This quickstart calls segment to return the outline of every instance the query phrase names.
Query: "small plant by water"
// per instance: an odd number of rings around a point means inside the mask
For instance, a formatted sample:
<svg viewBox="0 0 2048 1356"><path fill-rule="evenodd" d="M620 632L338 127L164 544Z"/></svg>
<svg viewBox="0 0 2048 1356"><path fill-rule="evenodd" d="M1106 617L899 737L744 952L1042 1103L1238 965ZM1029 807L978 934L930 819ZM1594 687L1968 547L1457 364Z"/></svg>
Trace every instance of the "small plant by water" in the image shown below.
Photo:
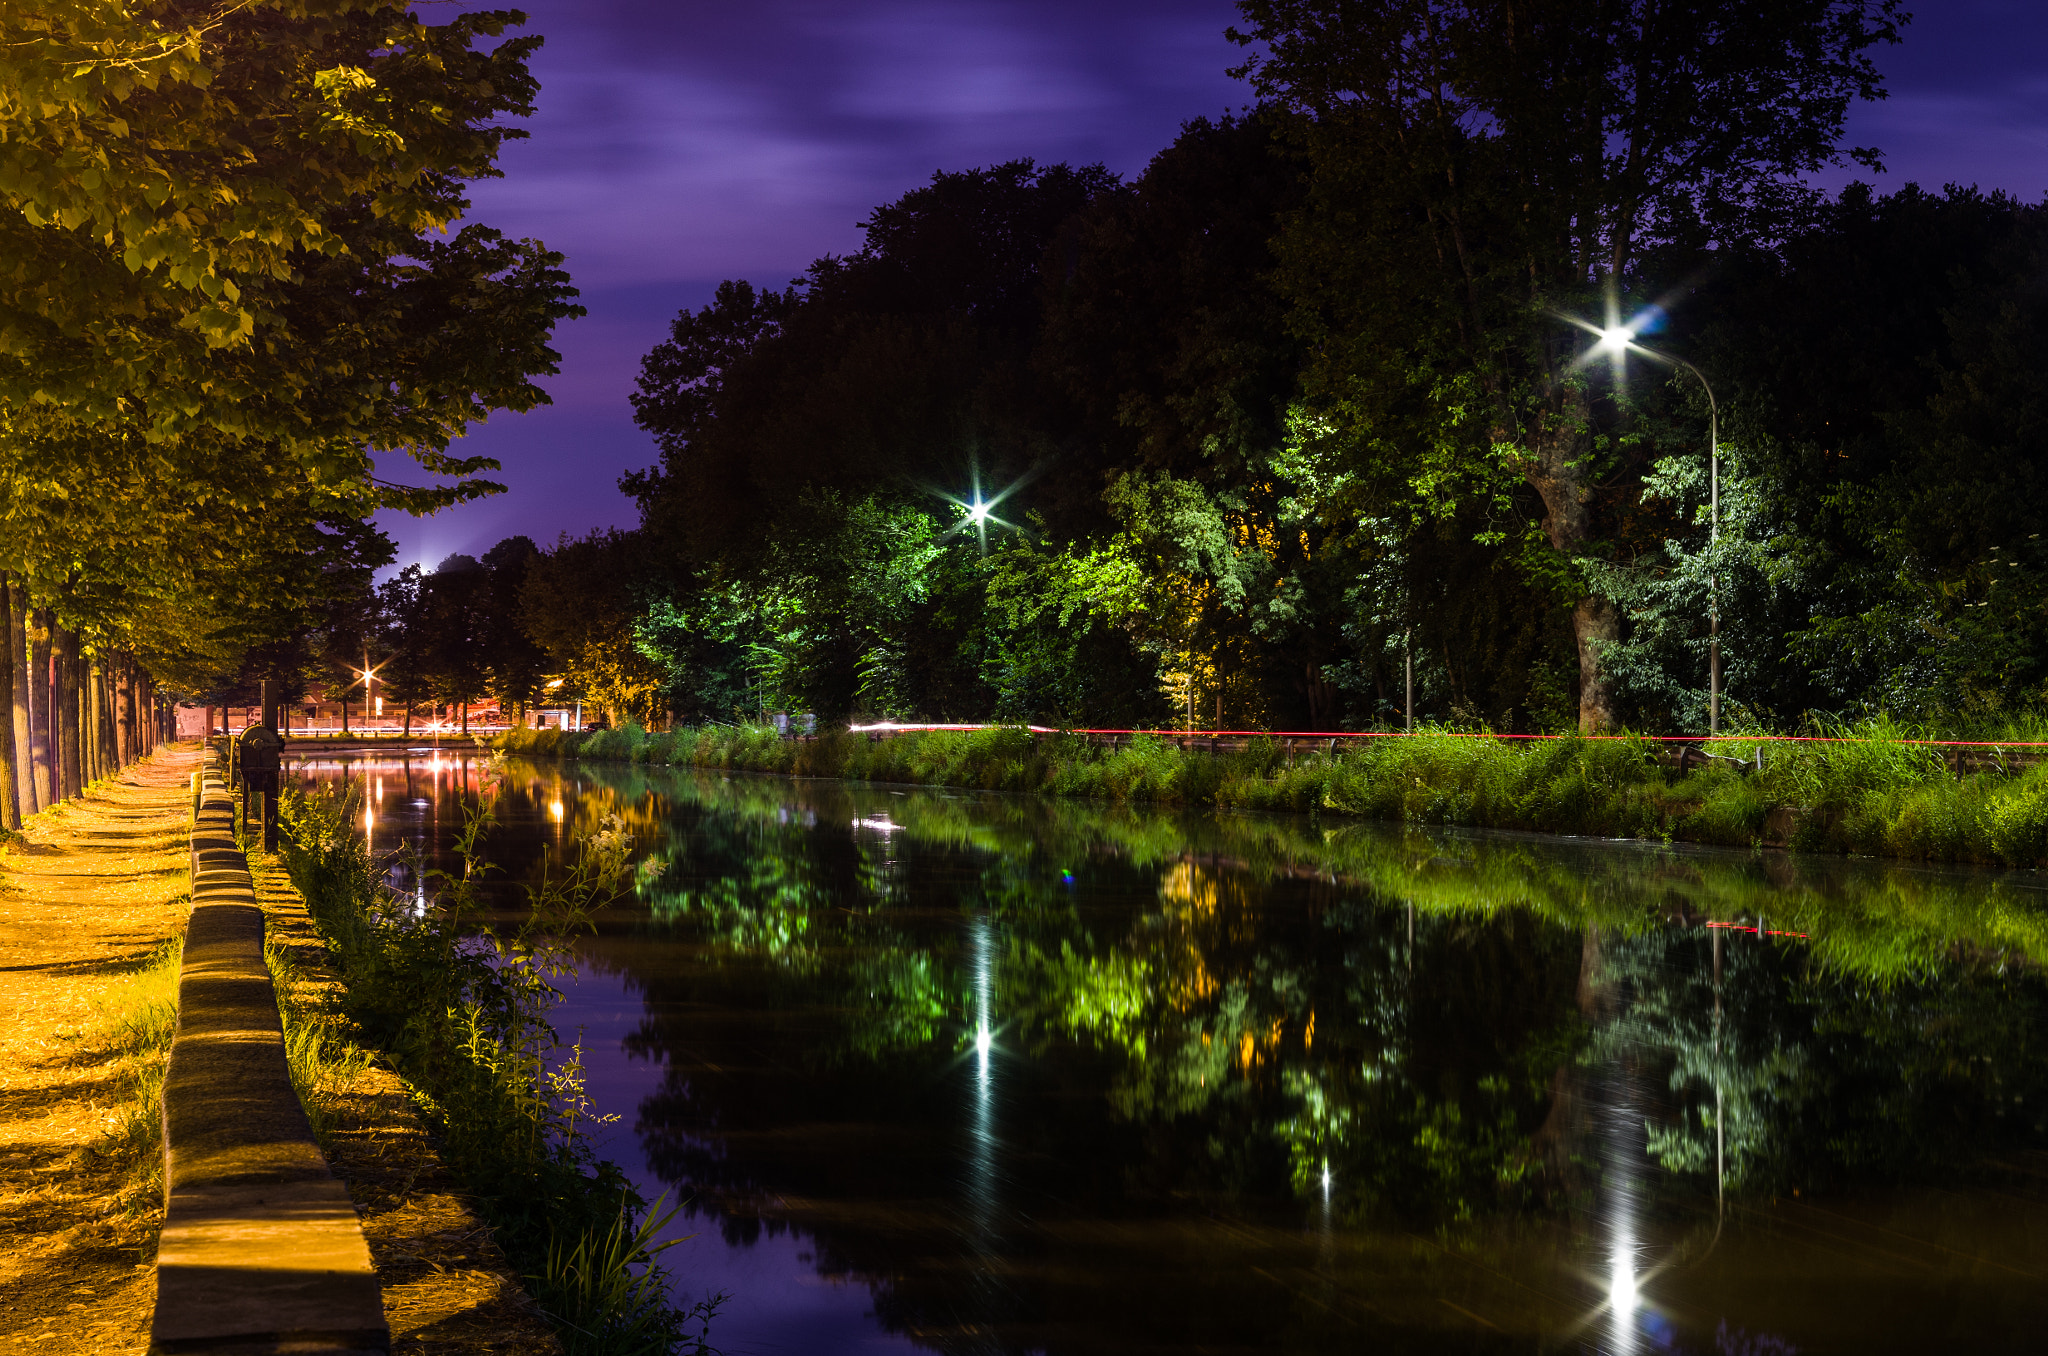
<svg viewBox="0 0 2048 1356"><path fill-rule="evenodd" d="M494 818L490 799L468 807L456 847L462 870L450 873L412 862L413 891L396 892L353 829L360 810L353 791L284 795L284 861L343 977L342 1010L404 1077L436 1133L444 1159L473 1196L508 1257L522 1270L571 1354L703 1353L716 1298L683 1310L670 1299L670 1279L656 1258L655 1236L669 1217L646 1210L617 1165L596 1156L589 1139L590 1105L583 1092L579 1046L565 1062L547 1015L561 997L553 982L569 967L569 942L626 877L628 844L620 826L608 825L582 842L573 862L554 865L526 888L528 908L519 926L501 931L483 920L484 843ZM331 1062L309 1036L310 1066Z"/></svg>

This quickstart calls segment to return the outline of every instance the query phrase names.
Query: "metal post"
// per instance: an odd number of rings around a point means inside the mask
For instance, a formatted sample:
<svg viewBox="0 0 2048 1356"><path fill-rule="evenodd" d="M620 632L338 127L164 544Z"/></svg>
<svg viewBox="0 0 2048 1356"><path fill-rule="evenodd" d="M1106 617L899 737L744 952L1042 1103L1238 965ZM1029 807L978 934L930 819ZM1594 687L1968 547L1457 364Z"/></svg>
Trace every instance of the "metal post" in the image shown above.
<svg viewBox="0 0 2048 1356"><path fill-rule="evenodd" d="M1710 692L1709 717L1710 734L1718 735L1720 708L1721 672L1718 626L1718 414L1711 389L1701 375L1702 388L1707 391L1710 404Z"/></svg>
<svg viewBox="0 0 2048 1356"><path fill-rule="evenodd" d="M1406 733L1413 734L1414 712L1413 706L1414 690L1412 651L1412 626L1404 632L1405 681L1406 703Z"/></svg>

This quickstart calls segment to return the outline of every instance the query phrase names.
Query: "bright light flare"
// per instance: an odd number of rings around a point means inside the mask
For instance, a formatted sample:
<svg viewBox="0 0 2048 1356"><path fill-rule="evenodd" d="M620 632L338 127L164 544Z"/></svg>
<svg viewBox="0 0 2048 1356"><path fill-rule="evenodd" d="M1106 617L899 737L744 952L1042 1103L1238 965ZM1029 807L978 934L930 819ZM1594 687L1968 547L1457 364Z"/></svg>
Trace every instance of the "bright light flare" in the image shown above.
<svg viewBox="0 0 2048 1356"><path fill-rule="evenodd" d="M961 515L943 535L959 532L973 532L985 552L989 533L992 528L1016 529L1017 525L998 516L997 509L1019 486L1014 484L994 494L985 497L977 475L967 498L958 498L940 491L940 496L951 502Z"/></svg>
<svg viewBox="0 0 2048 1356"><path fill-rule="evenodd" d="M986 1059L992 1049L992 1033L985 1024L978 1028L975 1045L977 1053L981 1058Z"/></svg>
<svg viewBox="0 0 2048 1356"><path fill-rule="evenodd" d="M550 803L549 810L551 817L558 822L564 820L565 806L560 800L555 800Z"/></svg>
<svg viewBox="0 0 2048 1356"><path fill-rule="evenodd" d="M1637 1306L1638 1294L1631 1258L1624 1252L1618 1252L1614 1260L1609 1289L1609 1298L1611 1306L1616 1313L1628 1313Z"/></svg>
<svg viewBox="0 0 2048 1356"><path fill-rule="evenodd" d="M1636 340L1636 332L1631 328L1623 326L1612 326L1598 330L1598 341L1595 347L1595 352L1602 352L1617 356L1623 354Z"/></svg>

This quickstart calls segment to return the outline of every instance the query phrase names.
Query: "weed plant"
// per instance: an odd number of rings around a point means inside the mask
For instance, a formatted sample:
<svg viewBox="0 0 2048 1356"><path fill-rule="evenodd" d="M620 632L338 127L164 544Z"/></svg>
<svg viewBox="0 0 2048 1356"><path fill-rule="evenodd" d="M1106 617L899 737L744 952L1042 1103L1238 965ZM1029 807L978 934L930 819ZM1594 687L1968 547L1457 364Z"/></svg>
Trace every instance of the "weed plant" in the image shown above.
<svg viewBox="0 0 2048 1356"><path fill-rule="evenodd" d="M1880 717L1855 724L1813 727L1832 742L1798 743L1729 735L1706 744L1721 759L1680 772L1659 762L1652 744L1638 739L1504 740L1425 730L1411 737L1294 744L1258 738L1236 752L1184 749L1164 737L1136 735L1114 750L1062 733L1035 733L1020 727L905 732L882 739L841 731L793 741L764 726L707 726L651 735L635 724L586 734L517 729L492 742L503 753L1017 791L1102 800L1335 814L1421 825L1454 825L1743 846L1778 840L1803 850L2027 867L2048 866L2048 762L2024 771L1994 755L1991 767L1958 778L1936 749L1910 742L1932 732ZM1968 731L1988 741L2039 741L2047 731L2030 724Z"/></svg>
<svg viewBox="0 0 2048 1356"><path fill-rule="evenodd" d="M456 846L464 867L456 874L415 866L419 894L394 893L353 828L359 809L354 792L285 793L283 857L344 979L342 1010L403 1075L437 1133L444 1159L474 1197L508 1256L527 1273L569 1351L633 1354L701 1351L716 1299L683 1311L672 1304L638 1200L618 1167L595 1156L587 1131L593 1117L583 1088L579 1046L567 1062L557 1062L558 1039L546 1016L561 997L552 982L567 969L569 940L589 924L589 910L615 893L625 878L628 845L621 825L611 823L582 842L574 864L546 871L528 890L527 921L504 932L483 922L484 841L493 820L489 799L469 808ZM585 1273L600 1263L608 1271L595 1280Z"/></svg>

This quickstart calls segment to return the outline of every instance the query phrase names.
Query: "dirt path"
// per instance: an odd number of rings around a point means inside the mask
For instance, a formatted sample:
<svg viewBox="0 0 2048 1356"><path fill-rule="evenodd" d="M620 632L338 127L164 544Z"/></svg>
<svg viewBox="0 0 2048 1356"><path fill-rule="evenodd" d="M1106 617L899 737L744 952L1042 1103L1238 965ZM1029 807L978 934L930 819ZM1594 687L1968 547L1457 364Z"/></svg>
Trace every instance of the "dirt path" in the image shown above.
<svg viewBox="0 0 2048 1356"><path fill-rule="evenodd" d="M164 750L85 796L33 818L23 831L28 845L7 851L0 874L0 1349L36 1353L143 1353L153 1301L154 1239L161 1213L122 1199L132 1180L126 1166L102 1151L116 1098L114 1075L121 1061L88 1049L95 1003L165 939L181 931L190 908L186 875L189 774L199 766L196 745Z"/></svg>

